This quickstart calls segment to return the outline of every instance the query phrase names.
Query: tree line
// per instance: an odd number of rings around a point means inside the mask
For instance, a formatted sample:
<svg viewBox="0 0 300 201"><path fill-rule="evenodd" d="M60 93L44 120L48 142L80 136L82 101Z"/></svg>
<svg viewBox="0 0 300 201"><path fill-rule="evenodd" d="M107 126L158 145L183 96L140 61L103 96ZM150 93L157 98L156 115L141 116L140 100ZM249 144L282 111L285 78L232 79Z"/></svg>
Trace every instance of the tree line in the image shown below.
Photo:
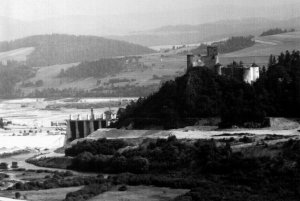
<svg viewBox="0 0 300 201"><path fill-rule="evenodd" d="M69 68L66 70L62 69L59 75L57 76L62 77L69 77L75 79L85 78L90 77L103 78L107 76L113 76L125 69L125 63L124 59L100 59L100 60L88 62L83 62L76 66Z"/></svg>
<svg viewBox="0 0 300 201"><path fill-rule="evenodd" d="M21 91L16 88L16 84L19 82L23 81L32 77L35 75L36 71L32 68L26 65L22 64L19 63L15 61L12 61L7 63L7 65L0 65L0 97L3 98L11 98L20 97L21 95Z"/></svg>
<svg viewBox="0 0 300 201"><path fill-rule="evenodd" d="M274 29L270 29L262 33L260 36L264 36L275 35L289 32L293 32L297 31L293 28L288 30L289 29L285 29L275 28Z"/></svg>
<svg viewBox="0 0 300 201"><path fill-rule="evenodd" d="M71 148L66 149L66 156L74 156L72 164L69 168L84 171L91 171L105 173L112 173L116 174L108 179L115 185L152 185L161 187L182 188L188 188L192 190L184 195L177 197L176 201L220 200L224 198L234 201L245 200L249 201L260 200L295 200L300 194L299 188L296 185L300 178L299 172L300 168L300 142L291 140L278 145L259 147L255 147L255 149L264 150L264 153L273 153L272 157L267 155L258 156L245 155L243 151L237 152L232 151L230 143L222 143L212 140L180 140L173 136L166 139L146 139L138 145L130 144L121 140L114 140L100 139L96 141L91 141L79 142Z"/></svg>
<svg viewBox="0 0 300 201"><path fill-rule="evenodd" d="M253 46L255 43L254 37L252 36L235 36L237 37L232 37L224 41L223 41L212 43L213 46L217 46L220 53L228 53L236 51ZM202 44L198 47L198 48L192 51L195 54L203 54L206 52L207 46L208 45Z"/></svg>

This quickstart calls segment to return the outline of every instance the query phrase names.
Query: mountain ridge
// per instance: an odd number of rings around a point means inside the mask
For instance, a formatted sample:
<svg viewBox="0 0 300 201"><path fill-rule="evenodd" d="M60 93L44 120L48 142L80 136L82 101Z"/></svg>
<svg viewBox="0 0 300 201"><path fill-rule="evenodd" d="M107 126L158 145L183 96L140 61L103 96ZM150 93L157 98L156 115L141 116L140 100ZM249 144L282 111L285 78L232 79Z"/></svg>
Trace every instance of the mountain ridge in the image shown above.
<svg viewBox="0 0 300 201"><path fill-rule="evenodd" d="M272 19L257 17L259 18L250 18L227 20L222 20L210 23L196 24L198 25L189 24L185 24L173 25L165 26L150 30L129 35L117 36L107 36L110 38L122 40L146 46L168 45L181 44L189 44L200 43L213 40L219 40L227 37L245 35L258 35L267 29L274 28L274 27L291 29L290 28L300 29L299 17L281 20L272 20Z"/></svg>
<svg viewBox="0 0 300 201"><path fill-rule="evenodd" d="M0 52L27 47L35 47L35 49L29 56L28 54L26 63L31 66L47 66L51 65L71 63L96 60L102 58L107 58L119 56L124 56L142 54L146 54L155 52L149 48L119 40L108 39L103 37L93 36L58 34L47 34L43 35L36 35L10 41L0 42Z"/></svg>

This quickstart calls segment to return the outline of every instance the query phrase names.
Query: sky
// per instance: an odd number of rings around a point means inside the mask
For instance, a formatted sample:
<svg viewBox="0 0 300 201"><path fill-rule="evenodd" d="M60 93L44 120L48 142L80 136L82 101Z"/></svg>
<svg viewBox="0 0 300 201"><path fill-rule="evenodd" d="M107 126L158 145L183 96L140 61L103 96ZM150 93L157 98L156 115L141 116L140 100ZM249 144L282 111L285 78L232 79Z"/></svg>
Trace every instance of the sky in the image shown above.
<svg viewBox="0 0 300 201"><path fill-rule="evenodd" d="M9 40L31 35L51 33L62 33L88 35L98 35L102 36L113 35L123 35L135 33L148 32L164 26L189 25L195 25L208 23L212 23L222 20L241 20L245 18L255 18L260 21L260 17L279 20L300 17L300 0L0 0L0 40Z"/></svg>
<svg viewBox="0 0 300 201"><path fill-rule="evenodd" d="M130 15L158 13L186 10L191 10L197 8L201 9L202 8L216 6L216 7L232 5L236 7L246 8L252 9L259 8L267 8L271 6L292 4L299 3L299 0L1 0L0 11L0 16L29 21L39 20L48 18L59 17L69 15L88 15L92 16L111 15ZM218 13L218 7L215 11L216 16L220 14L219 18L225 18L232 17L229 12ZM270 10L265 9L266 15L275 13L270 13ZM242 16L244 15L248 17L243 10ZM287 15L294 15L292 13L287 12Z"/></svg>

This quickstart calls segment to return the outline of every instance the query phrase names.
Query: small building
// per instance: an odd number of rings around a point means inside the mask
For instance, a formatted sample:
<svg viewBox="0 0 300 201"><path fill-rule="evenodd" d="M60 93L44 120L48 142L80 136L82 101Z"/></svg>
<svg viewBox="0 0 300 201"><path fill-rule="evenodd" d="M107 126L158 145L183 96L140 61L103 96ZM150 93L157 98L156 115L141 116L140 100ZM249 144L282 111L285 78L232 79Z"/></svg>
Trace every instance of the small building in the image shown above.
<svg viewBox="0 0 300 201"><path fill-rule="evenodd" d="M12 162L11 168L14 168L12 169L17 168L18 168L18 162Z"/></svg>
<svg viewBox="0 0 300 201"><path fill-rule="evenodd" d="M9 169L8 168L8 164L3 162L1 163L0 164L0 169L5 170Z"/></svg>
<svg viewBox="0 0 300 201"><path fill-rule="evenodd" d="M251 84L258 80L260 76L260 67L253 63L253 64L249 66L250 65L239 64L235 62L234 62L230 65L226 66L222 66L219 62L218 52L218 48L215 46L207 46L207 55L200 55L188 54L187 57L187 71L191 70L193 68L206 67L212 70L217 74L221 76L225 76L228 77Z"/></svg>

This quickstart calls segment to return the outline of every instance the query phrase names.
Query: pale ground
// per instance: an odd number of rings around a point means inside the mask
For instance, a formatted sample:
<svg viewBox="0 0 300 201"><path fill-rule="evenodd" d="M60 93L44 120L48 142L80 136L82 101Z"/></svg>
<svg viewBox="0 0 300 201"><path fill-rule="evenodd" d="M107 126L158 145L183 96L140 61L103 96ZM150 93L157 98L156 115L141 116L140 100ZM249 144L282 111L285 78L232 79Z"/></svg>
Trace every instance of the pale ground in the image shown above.
<svg viewBox="0 0 300 201"><path fill-rule="evenodd" d="M128 186L128 190L126 191L118 191L117 189L103 193L89 200L92 201L143 201L165 201L170 200L180 195L187 193L190 190L182 189L174 189L157 187L141 186Z"/></svg>
<svg viewBox="0 0 300 201"><path fill-rule="evenodd" d="M229 138L233 136L217 136L225 133L228 134L238 134L245 133L257 135L275 135L296 136L300 136L300 132L298 131L300 127L288 130L279 130L270 128L262 129L240 129L218 130L208 131L198 130L196 127L194 130L190 129L189 130L181 129L171 130L167 131L159 130L128 130L106 129L100 129L96 131L87 137L87 139L110 138L141 138L139 137L146 138L166 138L170 136L175 136L179 139L208 139L215 138L213 139L224 138Z"/></svg>
<svg viewBox="0 0 300 201"><path fill-rule="evenodd" d="M12 121L12 124L7 126L6 129L0 129L0 152L5 153L27 148L34 149L36 148L41 149L54 149L64 146L66 127L63 126L59 127L51 127L51 121L56 122L63 122L68 119L69 119L70 115L77 118L77 114L80 114L82 118L86 118L87 115L90 115L90 109L71 109L63 108L59 110L46 110L44 109L48 104L65 103L66 100L68 103L77 102L89 103L108 102L114 100L121 100L118 98L91 98L87 99L62 99L56 100L32 99L0 100L0 117L7 121ZM97 116L101 115L107 108L95 108L93 113ZM128 100L134 100L134 98L124 98ZM25 132L27 136L23 136Z"/></svg>
<svg viewBox="0 0 300 201"><path fill-rule="evenodd" d="M22 199L24 194L25 196L26 194L27 200L34 201L62 201L65 197L67 193L76 191L83 187L69 187L67 188L60 188L44 190L32 191L20 191L21 195L21 197ZM15 194L16 191L0 191L0 196L2 196L9 198L14 198ZM0 197L0 201L6 201L6 199L1 197ZM7 199L7 201L12 201L8 199Z"/></svg>
<svg viewBox="0 0 300 201"><path fill-rule="evenodd" d="M0 197L0 201L22 201L18 199L7 198L3 197ZM23 201L24 201L24 200L23 199Z"/></svg>
<svg viewBox="0 0 300 201"><path fill-rule="evenodd" d="M25 123L25 126L38 127L50 127L51 121L58 121L60 122L70 118L68 117L71 115L77 116L79 113L82 117L86 117L90 113L90 109L83 109L63 108L59 110L45 110L46 105L53 105L63 103L92 103L100 103L112 101L127 100L134 100L137 98L83 98L85 99L74 100L73 102L68 99L47 100L43 99L24 99L4 100L0 100L0 116L6 120L11 120L15 126L21 126ZM94 108L95 115L100 115L109 108ZM0 134L3 134L10 131L0 131Z"/></svg>
<svg viewBox="0 0 300 201"><path fill-rule="evenodd" d="M3 52L0 53L0 61L14 60L17 61L26 61L28 55L29 55L33 52L35 48L33 47L25 47L27 48L22 48L9 51Z"/></svg>
<svg viewBox="0 0 300 201"><path fill-rule="evenodd" d="M65 135L44 135L40 134L42 135L30 136L0 136L0 147L4 147L8 149L12 149L17 148L21 149L30 148L35 149L33 148L45 149L45 148L49 149L53 149L58 148L63 146L65 141Z"/></svg>

